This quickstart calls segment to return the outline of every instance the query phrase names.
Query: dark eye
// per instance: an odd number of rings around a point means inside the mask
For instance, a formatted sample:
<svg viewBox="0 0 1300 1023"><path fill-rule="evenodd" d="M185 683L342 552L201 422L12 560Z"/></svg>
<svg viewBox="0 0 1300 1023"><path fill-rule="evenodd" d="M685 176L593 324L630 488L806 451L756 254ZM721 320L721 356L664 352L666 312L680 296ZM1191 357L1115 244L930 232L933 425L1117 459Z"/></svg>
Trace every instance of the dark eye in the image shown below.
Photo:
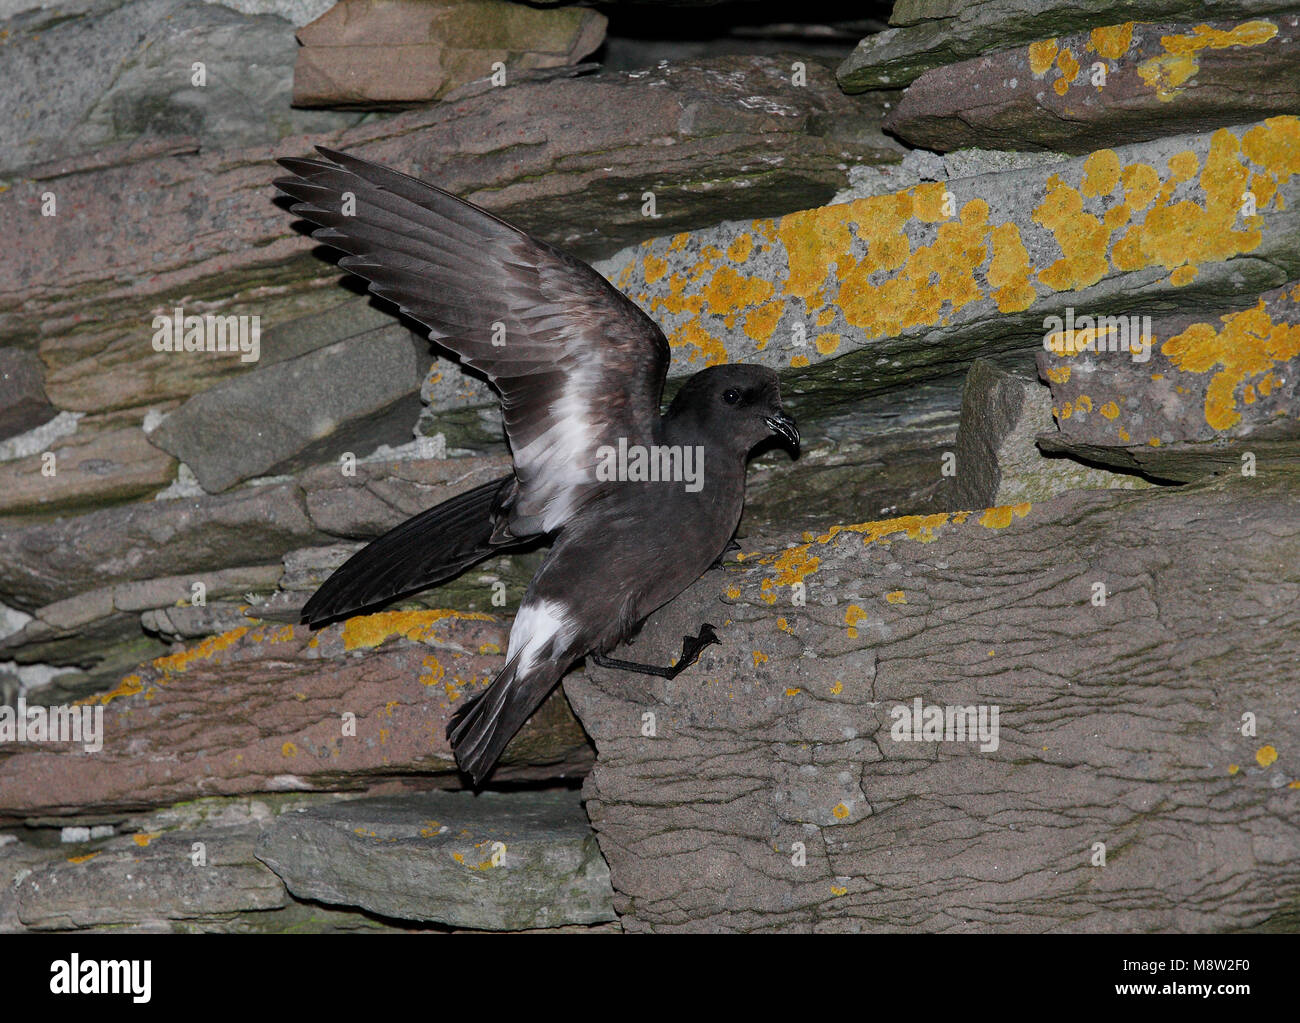
<svg viewBox="0 0 1300 1023"><path fill-rule="evenodd" d="M722 396L724 402L730 405L734 405L738 403L741 396L739 391L733 388L725 391Z"/></svg>

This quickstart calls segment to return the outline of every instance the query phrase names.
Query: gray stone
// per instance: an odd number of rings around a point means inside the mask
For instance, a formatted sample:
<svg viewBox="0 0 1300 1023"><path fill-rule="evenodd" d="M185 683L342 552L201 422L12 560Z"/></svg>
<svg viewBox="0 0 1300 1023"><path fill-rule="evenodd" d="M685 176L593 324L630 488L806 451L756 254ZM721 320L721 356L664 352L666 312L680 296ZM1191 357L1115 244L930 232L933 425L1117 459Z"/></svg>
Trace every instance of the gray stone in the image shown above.
<svg viewBox="0 0 1300 1023"><path fill-rule="evenodd" d="M1065 458L1046 458L1036 445L1036 437L1053 424L1051 392L1027 369L1022 373L1007 371L989 360L976 359L967 375L954 451L956 467L947 504L953 509L972 509L1040 501L1066 491L1113 487L1124 489L1142 488L1151 485L1140 477L1112 473Z"/></svg>
<svg viewBox="0 0 1300 1023"><path fill-rule="evenodd" d="M6 43L0 50L0 76L6 83L8 99L5 130L0 133L0 173L76 156L145 137L186 138L205 149L270 143L289 135L336 130L357 122L360 114L292 110L289 105L296 45L291 24L275 16L246 16L219 5L187 0L101 0L97 3L31 10L5 21ZM206 65L206 86L192 85L192 65L198 60Z"/></svg>
<svg viewBox="0 0 1300 1023"><path fill-rule="evenodd" d="M1300 727L1293 687L1278 671L1300 659L1300 523L1293 490L1276 478L1237 479L1205 486L1078 492L974 515L912 516L830 529L802 545L749 541L740 564L713 572L655 615L625 657L662 664L703 621L715 623L721 642L672 682L595 666L566 678L564 688L600 753L583 791L613 877L616 907L627 931L1223 931L1285 924L1300 897L1300 819L1293 806ZM898 741L894 729L919 698L925 706L999 708L998 743ZM1106 866L1093 865L1099 841L1106 847ZM1246 710L1258 730L1241 734Z"/></svg>
<svg viewBox="0 0 1300 1023"><path fill-rule="evenodd" d="M16 916L24 927L33 930L63 930L155 924L174 919L205 919L243 912L271 910L287 905L288 898L278 878L252 855L256 829L225 829L221 831L177 832L157 837L119 837L88 853L32 870L15 885ZM196 864L194 844L201 841L205 864Z"/></svg>
<svg viewBox="0 0 1300 1023"><path fill-rule="evenodd" d="M298 898L354 906L395 919L433 921L459 927L493 930L519 930L614 920L608 873L576 791L503 793L429 793L361 800L283 815L262 835L257 852Z"/></svg>
<svg viewBox="0 0 1300 1023"><path fill-rule="evenodd" d="M246 373L194 396L169 416L148 436L153 443L186 463L206 492L218 493L245 479L285 472L321 461L336 460L347 451L360 458L382 444L409 441L420 408L418 396L428 362L425 344L401 324L393 323L289 360Z"/></svg>
<svg viewBox="0 0 1300 1023"><path fill-rule="evenodd" d="M0 440L34 429L53 418L58 412L49 402L43 388L44 367L32 352L14 348L2 348L0 352Z"/></svg>

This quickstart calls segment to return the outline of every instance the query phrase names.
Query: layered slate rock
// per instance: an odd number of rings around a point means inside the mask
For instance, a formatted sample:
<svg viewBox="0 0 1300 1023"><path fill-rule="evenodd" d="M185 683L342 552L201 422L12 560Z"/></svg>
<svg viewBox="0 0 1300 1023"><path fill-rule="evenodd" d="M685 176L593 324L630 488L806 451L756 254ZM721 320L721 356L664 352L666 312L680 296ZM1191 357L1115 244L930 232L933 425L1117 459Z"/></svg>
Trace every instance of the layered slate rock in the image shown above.
<svg viewBox="0 0 1300 1023"><path fill-rule="evenodd" d="M865 37L837 71L841 87L850 92L886 88L901 88L931 69L984 54L1085 30L1123 24L1137 13L1127 0L1044 0L1027 5L1016 0L899 0L893 7L888 30ZM1148 21L1192 23L1209 15L1223 19L1288 13L1294 6L1284 0L1218 0L1208 13L1205 4L1186 0L1150 0L1141 4L1140 15Z"/></svg>
<svg viewBox="0 0 1300 1023"><path fill-rule="evenodd" d="M583 790L613 877L616 907L627 930L1217 931L1257 927L1288 918L1300 893L1299 724L1278 667L1300 659L1300 525L1292 493L1275 479L1237 479L1198 489L1074 492L1044 502L953 515L917 516L831 529L799 545L761 544L737 566L711 573L652 619L630 654L642 661L663 660L703 621L715 622L723 645L708 647L698 666L672 682L597 668L566 678L565 689L597 745L598 761ZM954 714L950 742L902 726L919 702L925 708L964 708L998 717L997 741L962 741Z"/></svg>
<svg viewBox="0 0 1300 1023"><path fill-rule="evenodd" d="M260 837L257 855L281 877L294 896L334 905L354 906L393 919L430 921L458 927L491 930L523 930L605 922L615 919L608 871L576 791L505 793L424 793L350 801L283 814Z"/></svg>
<svg viewBox="0 0 1300 1023"><path fill-rule="evenodd" d="M65 159L145 137L186 138L191 148L226 148L270 143L289 135L337 130L355 123L361 115L338 112L295 110L290 107L296 46L291 23L273 15L243 15L221 5L193 0L84 0L70 4L37 6L0 23L6 44L0 48L0 78L7 84L6 127L0 134L0 176L59 159ZM196 84L195 62L202 64L203 84Z"/></svg>
<svg viewBox="0 0 1300 1023"><path fill-rule="evenodd" d="M300 45L294 71L293 103L299 107L338 106L380 107L425 102L441 98L458 86L499 73L572 65L602 45L607 19L603 14L583 7L532 8L502 0L401 0L379 3L374 0L343 0L296 33Z"/></svg>
<svg viewBox="0 0 1300 1023"><path fill-rule="evenodd" d="M969 146L997 149L1038 149L1084 154L1101 146L1134 142L1189 131L1201 131L1300 110L1300 16L1291 14L1249 21L1178 24L1126 23L1050 39L928 71L912 83L884 125L912 145L943 151Z"/></svg>
<svg viewBox="0 0 1300 1023"><path fill-rule="evenodd" d="M123 678L115 689L87 703L104 711L103 749L96 753L59 743L6 743L0 781L0 820L164 805L202 795L287 791L346 791L417 773L442 788L461 786L445 733L451 713L490 682L502 666L508 624L491 614L450 611L396 611L360 616L313 633L303 626L252 623L151 662ZM525 726L506 752L495 776L502 781L579 775L590 763L590 748L558 691Z"/></svg>
<svg viewBox="0 0 1300 1023"><path fill-rule="evenodd" d="M1300 118L1279 116L1258 124L1098 151L1085 158L954 180L926 182L904 190L764 220L726 224L710 230L655 239L598 265L600 270L663 325L678 364L694 369L729 361L758 362L782 372L790 392L815 391L820 401L838 401L950 373L977 356L1040 345L1046 322L1070 308L1134 314L1170 307L1209 312L1238 296L1278 286L1300 273Z"/></svg>
<svg viewBox="0 0 1300 1023"><path fill-rule="evenodd" d="M13 884L14 919L5 930L47 931L98 928L163 931L185 924L206 930L223 929L221 924L241 914L266 913L284 908L290 901L280 880L254 856L257 826L160 834L147 833L118 837L91 850L30 867ZM0 867L7 865L0 853Z"/></svg>
<svg viewBox="0 0 1300 1023"><path fill-rule="evenodd" d="M106 509L71 518L6 529L0 536L0 601L25 611L117 584L183 575L197 581L231 566L277 565L288 551L338 542L338 538L372 539L425 508L508 472L508 463L503 457L358 462L354 475L345 474L339 463L302 472L296 480L242 488L223 495L175 498Z"/></svg>
<svg viewBox="0 0 1300 1023"><path fill-rule="evenodd" d="M1077 320L1048 337L1037 357L1042 377L1051 387L1055 427L1039 435L1040 447L1129 471L1138 470L1167 480L1188 481L1209 474L1300 473L1300 284L1293 283L1261 295L1251 308L1205 318L1185 313L1169 317ZM1136 349L1148 355L1134 358L1134 337L1146 338Z"/></svg>
<svg viewBox="0 0 1300 1023"><path fill-rule="evenodd" d="M532 81L493 88L343 132L215 154L159 155L144 162L116 163L126 154L106 152L80 163L64 162L45 176L16 182L0 195L0 236L13 271L0 284L0 343L29 345L39 337L51 402L63 409L99 411L188 396L245 367L236 356L153 351L151 320L185 300L193 313L260 316L263 330L337 304L336 273L274 201L275 156L301 156L317 141L435 181L542 237L585 256L608 254L634 241L727 218L777 214L826 202L846 182L849 162L897 159L902 147L879 132L880 102L855 100L838 92L824 67L808 64L806 85L793 84L792 59L738 56L631 73ZM41 196L49 190L71 216L41 217ZM132 216L125 197L149 195L149 217Z"/></svg>
<svg viewBox="0 0 1300 1023"><path fill-rule="evenodd" d="M990 360L976 359L968 373L963 392L961 418L953 448L954 470L946 496L947 507L956 509L1037 502L1066 491L1099 488L1139 489L1150 485L1140 477L1120 475L1067 458L1045 459L1036 444L1037 436L1053 426L1052 394L1031 369L1006 370Z"/></svg>
<svg viewBox="0 0 1300 1023"><path fill-rule="evenodd" d="M420 409L419 393L429 362L427 343L397 322L304 355L247 373L196 395L169 416L149 436L149 441L188 464L203 489L213 494L251 477L286 472L350 452L355 457L369 454L382 444L399 444L409 440Z"/></svg>

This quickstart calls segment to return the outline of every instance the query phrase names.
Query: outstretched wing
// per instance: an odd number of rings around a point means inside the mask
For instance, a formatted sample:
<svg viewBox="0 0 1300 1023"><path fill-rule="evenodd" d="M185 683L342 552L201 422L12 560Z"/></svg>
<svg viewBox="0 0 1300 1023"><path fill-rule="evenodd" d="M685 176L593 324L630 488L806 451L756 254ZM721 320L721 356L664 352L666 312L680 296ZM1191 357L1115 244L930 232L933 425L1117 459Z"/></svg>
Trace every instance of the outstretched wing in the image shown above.
<svg viewBox="0 0 1300 1023"><path fill-rule="evenodd" d="M561 526L595 489L596 450L625 436L630 444L651 444L670 353L663 333L651 319L585 263L527 235L484 210L424 182L358 158L318 147L324 159L280 159L293 176L275 180L275 185L295 199L292 212L317 225L312 237L347 254L339 265L369 281L369 289L429 328L431 337L486 375L499 391L517 482L502 505L503 525L514 538L549 532Z"/></svg>

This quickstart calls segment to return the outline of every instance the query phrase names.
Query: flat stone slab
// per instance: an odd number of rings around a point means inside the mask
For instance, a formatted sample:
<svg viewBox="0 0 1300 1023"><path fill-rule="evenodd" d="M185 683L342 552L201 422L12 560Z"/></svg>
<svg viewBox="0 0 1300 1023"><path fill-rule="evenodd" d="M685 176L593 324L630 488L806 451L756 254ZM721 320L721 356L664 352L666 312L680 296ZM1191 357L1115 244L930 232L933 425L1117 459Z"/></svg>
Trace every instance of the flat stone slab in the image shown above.
<svg viewBox="0 0 1300 1023"><path fill-rule="evenodd" d="M626 657L661 664L702 621L714 623L721 641L672 682L593 666L563 684L600 753L583 791L616 887L615 905L628 931L1213 931L1287 925L1300 894L1300 735L1294 666L1300 662L1300 527L1293 488L1272 474L1177 488L1072 492L1041 503L833 527L798 544L748 542L741 563L710 574L651 618ZM999 723L993 746L945 722L960 707ZM921 729L938 707L940 728Z"/></svg>
<svg viewBox="0 0 1300 1023"><path fill-rule="evenodd" d="M1020 0L898 0L890 17L891 29L864 38L836 72L842 87L848 92L901 88L932 68L1048 38L1124 23L1136 13L1132 0L1036 0L1030 4ZM1220 19L1287 13L1294 5L1286 0L1216 0L1211 13L1201 0L1143 0L1140 15L1148 21L1192 22L1209 14Z"/></svg>
<svg viewBox="0 0 1300 1023"><path fill-rule="evenodd" d="M256 855L278 874L296 897L358 907L394 919L432 921L459 927L493 930L521 930L614 920L608 870L576 791L479 794L434 792L348 801L331 807L287 812L260 837Z"/></svg>
<svg viewBox="0 0 1300 1023"><path fill-rule="evenodd" d="M1033 43L927 71L911 84L884 123L888 129L915 146L940 151L969 147L1015 150L1038 149L1076 153L1191 131L1201 131L1300 110L1300 16L1291 14L1245 21L1180 24L1129 22Z"/></svg>

